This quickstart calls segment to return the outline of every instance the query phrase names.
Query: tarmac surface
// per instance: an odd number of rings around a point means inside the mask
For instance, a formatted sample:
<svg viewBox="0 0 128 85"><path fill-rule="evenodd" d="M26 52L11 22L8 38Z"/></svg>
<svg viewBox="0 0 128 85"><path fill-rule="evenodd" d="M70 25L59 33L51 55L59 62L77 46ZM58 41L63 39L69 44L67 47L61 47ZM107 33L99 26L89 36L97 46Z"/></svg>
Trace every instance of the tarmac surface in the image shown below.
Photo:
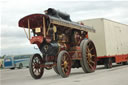
<svg viewBox="0 0 128 85"><path fill-rule="evenodd" d="M45 70L43 77L40 79L36 80L32 78L29 72L29 69L25 68L21 69L17 69L13 70L8 69L0 70L0 85L128 85L128 65L114 65L113 68L109 69L105 69L103 66L98 66L96 71L92 73L84 73L82 69L81 68L77 69L78 68L72 69L70 76L67 78L63 78L55 73L53 69L51 70Z"/></svg>

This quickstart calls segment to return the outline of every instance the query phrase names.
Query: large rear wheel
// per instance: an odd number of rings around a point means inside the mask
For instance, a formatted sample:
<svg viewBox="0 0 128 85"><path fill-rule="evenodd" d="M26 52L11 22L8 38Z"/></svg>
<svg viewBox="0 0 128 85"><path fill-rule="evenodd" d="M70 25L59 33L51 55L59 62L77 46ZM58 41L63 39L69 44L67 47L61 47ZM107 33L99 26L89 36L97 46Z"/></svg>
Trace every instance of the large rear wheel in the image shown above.
<svg viewBox="0 0 128 85"><path fill-rule="evenodd" d="M81 47L82 51L82 60L81 61L82 67L84 71L85 72L90 73L95 71L97 62L97 56L95 46L93 42L91 40L85 39L83 42Z"/></svg>
<svg viewBox="0 0 128 85"><path fill-rule="evenodd" d="M80 60L80 63L82 68L85 73L87 73L87 71L84 65L83 60ZM85 39L81 41L80 46L81 51L82 51L84 42L87 40Z"/></svg>
<svg viewBox="0 0 128 85"><path fill-rule="evenodd" d="M70 75L71 67L71 59L67 51L61 51L58 56L57 63L57 68L60 75L64 78L69 76Z"/></svg>
<svg viewBox="0 0 128 85"><path fill-rule="evenodd" d="M32 58L31 56L29 67L29 69L31 76L35 79L40 79L42 76L44 72L44 68L40 67L43 63L41 56L38 54L34 54Z"/></svg>

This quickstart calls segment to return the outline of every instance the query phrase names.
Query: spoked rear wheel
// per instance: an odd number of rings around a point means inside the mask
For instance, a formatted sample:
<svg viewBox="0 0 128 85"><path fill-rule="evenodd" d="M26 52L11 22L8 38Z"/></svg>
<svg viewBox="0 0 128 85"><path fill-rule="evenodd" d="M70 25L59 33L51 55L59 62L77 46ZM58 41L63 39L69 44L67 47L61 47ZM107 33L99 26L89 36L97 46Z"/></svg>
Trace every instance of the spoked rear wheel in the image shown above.
<svg viewBox="0 0 128 85"><path fill-rule="evenodd" d="M35 54L35 56L34 54L32 58L31 56L29 67L29 69L31 76L35 79L40 79L42 76L44 72L44 68L43 68L39 66L43 64L43 62L41 56L39 54Z"/></svg>
<svg viewBox="0 0 128 85"><path fill-rule="evenodd" d="M67 51L61 51L58 56L57 63L57 68L60 75L64 78L69 76L70 75L71 67L71 59Z"/></svg>
<svg viewBox="0 0 128 85"><path fill-rule="evenodd" d="M80 60L80 63L82 68L85 73L87 73L87 71L84 65L83 60ZM81 41L80 46L81 51L82 51L84 42L88 39L85 39Z"/></svg>
<svg viewBox="0 0 128 85"><path fill-rule="evenodd" d="M84 71L85 72L90 73L95 71L97 62L97 56L95 47L94 43L90 40L87 39L83 41L82 48L82 64L83 66L82 67Z"/></svg>

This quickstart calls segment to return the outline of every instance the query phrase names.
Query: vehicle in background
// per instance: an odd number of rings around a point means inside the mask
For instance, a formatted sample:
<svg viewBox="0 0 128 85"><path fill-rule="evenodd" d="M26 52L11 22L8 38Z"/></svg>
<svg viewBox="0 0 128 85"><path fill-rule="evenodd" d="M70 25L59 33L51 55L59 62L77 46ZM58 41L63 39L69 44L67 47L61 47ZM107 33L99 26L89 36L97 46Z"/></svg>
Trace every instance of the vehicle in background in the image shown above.
<svg viewBox="0 0 128 85"><path fill-rule="evenodd" d="M4 68L15 69L15 68L22 69L23 67L27 67L28 68L29 67L29 63L31 55L18 55L16 56L6 56L4 59Z"/></svg>
<svg viewBox="0 0 128 85"><path fill-rule="evenodd" d="M3 57L0 57L0 68L3 68Z"/></svg>

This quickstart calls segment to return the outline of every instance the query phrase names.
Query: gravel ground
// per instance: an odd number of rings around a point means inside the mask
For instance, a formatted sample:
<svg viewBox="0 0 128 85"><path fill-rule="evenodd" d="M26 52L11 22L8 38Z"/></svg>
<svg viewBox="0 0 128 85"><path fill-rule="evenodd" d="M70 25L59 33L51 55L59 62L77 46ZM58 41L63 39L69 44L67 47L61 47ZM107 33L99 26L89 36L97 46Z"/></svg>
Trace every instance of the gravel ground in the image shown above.
<svg viewBox="0 0 128 85"><path fill-rule="evenodd" d="M102 66L98 66L96 71L92 73L84 73L82 69L81 68L77 69L72 69L72 71L69 77L67 78L63 78L55 73L53 70L45 70L44 74L42 78L38 80L33 79L30 74L29 71L30 70L26 68L22 69L18 69L12 70L8 69L0 70L0 85L128 85L128 65L123 65L125 66L119 65L113 65L115 66L111 69L104 69L104 67Z"/></svg>

